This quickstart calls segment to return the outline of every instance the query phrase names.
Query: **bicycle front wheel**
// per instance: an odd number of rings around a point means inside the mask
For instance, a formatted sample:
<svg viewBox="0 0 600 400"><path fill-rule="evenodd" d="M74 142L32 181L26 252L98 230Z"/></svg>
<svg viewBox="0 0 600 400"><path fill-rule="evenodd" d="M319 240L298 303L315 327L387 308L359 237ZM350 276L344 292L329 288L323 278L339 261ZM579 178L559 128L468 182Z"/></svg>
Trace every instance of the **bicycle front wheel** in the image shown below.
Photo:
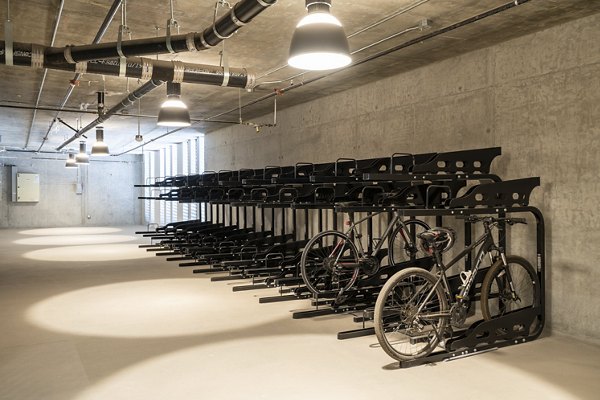
<svg viewBox="0 0 600 400"><path fill-rule="evenodd" d="M378 296L375 306L374 319L376 336L383 350L393 358L399 361L405 361L427 356L434 350L443 337L448 317L446 296L443 289L436 276L429 272L420 268L408 268L395 274L386 282Z"/></svg>
<svg viewBox="0 0 600 400"><path fill-rule="evenodd" d="M342 264L353 264L358 265L358 252L354 244L348 236L336 231L326 231L318 234L309 241L303 251L301 259L301 276L308 289L315 295L337 294L350 288L358 278L358 266L354 268L345 268Z"/></svg>
<svg viewBox="0 0 600 400"><path fill-rule="evenodd" d="M540 298L540 287L535 269L528 261L523 258L516 256L506 256L507 266L503 264L502 260L498 260L487 272L481 287L481 301L482 313L485 320L488 320L502 316L510 312L537 306Z"/></svg>

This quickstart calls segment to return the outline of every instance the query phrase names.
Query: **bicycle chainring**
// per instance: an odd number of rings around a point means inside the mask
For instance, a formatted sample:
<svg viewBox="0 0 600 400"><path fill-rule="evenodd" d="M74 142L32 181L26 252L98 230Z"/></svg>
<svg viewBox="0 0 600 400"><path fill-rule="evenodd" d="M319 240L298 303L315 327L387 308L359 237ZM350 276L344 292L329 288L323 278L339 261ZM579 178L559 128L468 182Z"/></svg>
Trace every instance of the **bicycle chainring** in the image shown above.
<svg viewBox="0 0 600 400"><path fill-rule="evenodd" d="M468 314L469 304L464 302L458 302L453 304L450 311L450 322L452 327L458 327L462 326L465 322Z"/></svg>
<svg viewBox="0 0 600 400"><path fill-rule="evenodd" d="M376 257L372 256L367 256L361 259L360 260L360 265L361 269L365 274L370 276L374 274L379 270L380 262Z"/></svg>

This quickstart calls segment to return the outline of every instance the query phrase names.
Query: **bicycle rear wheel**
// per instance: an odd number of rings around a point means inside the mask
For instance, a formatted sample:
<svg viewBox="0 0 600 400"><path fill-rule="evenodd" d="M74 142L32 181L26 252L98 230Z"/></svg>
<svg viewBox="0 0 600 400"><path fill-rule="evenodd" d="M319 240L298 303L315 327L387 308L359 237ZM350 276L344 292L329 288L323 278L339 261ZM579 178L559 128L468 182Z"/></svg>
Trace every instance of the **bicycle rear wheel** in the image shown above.
<svg viewBox="0 0 600 400"><path fill-rule="evenodd" d="M418 247L418 235L431 227L421 220L409 220L403 222L407 229L403 229L402 225L398 225L390 237L389 244L389 265L395 265L413 259L429 256Z"/></svg>
<svg viewBox="0 0 600 400"><path fill-rule="evenodd" d="M436 284L438 280L435 275L420 268L408 268L395 274L386 282L378 296L375 306L374 319L376 336L381 346L386 353L396 360L403 361L424 357L431 353L442 339L448 317L446 296L441 284Z"/></svg>
<svg viewBox="0 0 600 400"><path fill-rule="evenodd" d="M358 252L355 246L348 236L336 231L326 231L318 234L309 241L303 251L301 259L301 276L308 289L315 295L332 297L350 288L358 278L358 268L346 268L341 265L345 263L358 264Z"/></svg>
<svg viewBox="0 0 600 400"><path fill-rule="evenodd" d="M523 258L516 256L506 256L507 266L503 265L502 260L498 260L490 269L486 274L481 287L481 301L482 313L485 320L490 320L518 310L533 307L539 305L540 293L540 287L536 271L530 263Z"/></svg>

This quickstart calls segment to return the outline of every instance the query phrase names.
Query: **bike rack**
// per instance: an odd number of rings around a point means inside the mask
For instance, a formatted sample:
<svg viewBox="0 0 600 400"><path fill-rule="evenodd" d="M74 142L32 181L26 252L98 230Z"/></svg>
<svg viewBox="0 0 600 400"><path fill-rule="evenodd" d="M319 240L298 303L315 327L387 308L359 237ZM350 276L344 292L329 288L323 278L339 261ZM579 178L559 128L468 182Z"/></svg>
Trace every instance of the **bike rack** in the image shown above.
<svg viewBox="0 0 600 400"><path fill-rule="evenodd" d="M539 177L505 181L490 172L493 160L501 154L501 148L495 148L419 154L396 153L389 157L360 160L344 159L322 164L298 163L292 166L269 166L259 169L241 169L237 171L208 171L198 175L157 178L153 184L135 186L166 189L170 191L150 199L198 203L206 216L197 236L202 237L201 232L219 232L224 235L216 249L236 245L225 233L230 232L249 239L260 233L255 239L273 250L262 259L255 259L260 247L247 246L238 253L240 260L219 261L207 269L196 269L195 273L223 271L229 274L212 280L251 279L251 284L233 287L234 291L277 287L279 295L258 299L263 303L313 298L315 309L293 313L294 319L359 311L363 311L363 316L354 320L363 323L363 328L338 333L338 339L344 339L372 334L374 329L364 325L370 318L371 309L382 286L391 275L408 266L430 267L433 260L426 258L382 268L377 275L361 281L347 292L351 296L346 303L332 307L333 293L315 299L303 284L297 263L291 255L298 254L309 239L310 215L317 212L319 232L325 230L323 214L332 209L334 217L328 227L338 230L338 212L389 213L399 211L404 218L435 217L437 225L442 225L443 219L454 216L478 214L504 216L517 213L529 213L536 219L537 267L541 297L540 306L511 314L489 321L478 321L445 341L446 350L436 352L424 358L399 364L402 368L449 359L533 340L539 336L545 323L545 233L543 216L537 208L528 206L531 192L540 182ZM151 239L168 238L175 232L184 232L185 224L174 223L168 231L152 234ZM181 239L153 246L153 250L170 249L167 255L182 251L177 248ZM297 212L304 213L304 237L298 238ZM367 243L371 245L373 237L373 220L367 222ZM465 223L465 245L472 242L471 224ZM265 211L271 209L271 224L267 230ZM203 265L207 263L198 261L194 263L180 263L181 266ZM456 194L467 185L471 185L461 197ZM469 254L465 260L465 268L470 268L471 260ZM251 208L252 224L248 223L247 208ZM458 282L457 277L449 277L451 285ZM484 278L481 270L475 281ZM533 323L536 331L528 333ZM275 209L281 210L277 220ZM270 237L274 244L269 247Z"/></svg>

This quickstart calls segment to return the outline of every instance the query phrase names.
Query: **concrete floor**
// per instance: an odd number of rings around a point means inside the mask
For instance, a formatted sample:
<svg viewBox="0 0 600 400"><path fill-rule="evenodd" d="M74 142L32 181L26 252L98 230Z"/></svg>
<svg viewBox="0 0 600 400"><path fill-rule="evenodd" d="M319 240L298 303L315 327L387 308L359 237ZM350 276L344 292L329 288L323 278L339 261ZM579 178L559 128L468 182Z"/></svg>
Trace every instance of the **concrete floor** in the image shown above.
<svg viewBox="0 0 600 400"><path fill-rule="evenodd" d="M268 290L232 293L232 282L210 282L206 276L192 276L192 272L137 248L141 241L133 235L134 227L120 228L68 228L30 231L0 230L0 399L281 399L334 398L367 399L387 398L430 399L434 396L467 399L597 399L600 392L600 347L555 334L533 342L446 363L403 370L396 369L372 336L339 342L335 332L357 328L350 317L332 317L293 321L290 311L309 307L305 301L259 305L257 297L273 294Z"/></svg>

